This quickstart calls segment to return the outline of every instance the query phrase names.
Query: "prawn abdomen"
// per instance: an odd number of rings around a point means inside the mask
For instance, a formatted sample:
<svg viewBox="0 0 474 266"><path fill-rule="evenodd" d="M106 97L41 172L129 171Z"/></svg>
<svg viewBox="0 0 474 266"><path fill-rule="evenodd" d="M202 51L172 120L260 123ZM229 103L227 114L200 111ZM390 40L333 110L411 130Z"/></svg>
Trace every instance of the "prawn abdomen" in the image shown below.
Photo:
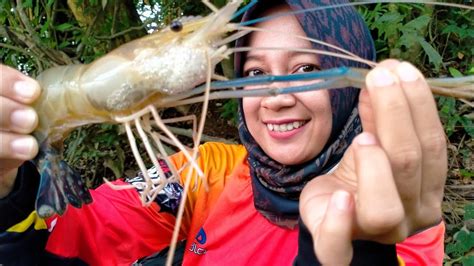
<svg viewBox="0 0 474 266"><path fill-rule="evenodd" d="M96 109L92 104L80 86L78 79L84 70L86 65L81 65L77 65L61 66L49 69L39 75L37 79L42 89L41 97L35 103L34 107L38 113L39 121L39 125L35 132L39 143L44 142L46 138L52 135L61 135L65 136L64 132L68 132L78 126L86 124L112 121L107 113ZM55 142L59 140L56 139L49 142Z"/></svg>

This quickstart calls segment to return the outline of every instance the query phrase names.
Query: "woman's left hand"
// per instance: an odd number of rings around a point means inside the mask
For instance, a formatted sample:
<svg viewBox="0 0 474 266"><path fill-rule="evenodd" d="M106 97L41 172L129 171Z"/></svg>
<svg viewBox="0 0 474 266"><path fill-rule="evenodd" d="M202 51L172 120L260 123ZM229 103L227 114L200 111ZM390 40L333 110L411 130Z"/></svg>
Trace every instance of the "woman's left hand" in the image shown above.
<svg viewBox="0 0 474 266"><path fill-rule="evenodd" d="M355 138L335 172L314 179L305 188L300 198L300 212L304 222L313 236L316 252L321 262L330 264L339 263L334 256L324 254L323 250L332 250L334 255L339 251L348 255L339 254L337 260L347 261L347 256L352 257L346 250L351 240L360 239L377 241L383 243L398 243L418 231L434 225L441 221L441 207L447 168L446 140L434 99L423 75L412 65L394 60L385 60L368 74L366 82L366 89L362 90L359 100L359 110L363 126L364 132ZM339 223L332 226L326 221L337 218L341 214ZM333 239L332 234L346 241L346 245ZM341 197L339 190L347 191L348 195ZM336 208L338 201L345 209ZM341 199L345 199L349 204L344 205Z"/></svg>

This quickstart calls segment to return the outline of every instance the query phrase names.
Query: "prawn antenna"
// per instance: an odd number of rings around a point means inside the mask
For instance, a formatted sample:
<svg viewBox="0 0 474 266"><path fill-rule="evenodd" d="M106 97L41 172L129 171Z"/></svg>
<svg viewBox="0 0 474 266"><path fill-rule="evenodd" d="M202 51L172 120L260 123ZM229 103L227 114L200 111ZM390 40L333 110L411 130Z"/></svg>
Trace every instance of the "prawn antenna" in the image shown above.
<svg viewBox="0 0 474 266"><path fill-rule="evenodd" d="M236 12L234 14L231 19L232 20L233 20L240 16L247 11L252 7L259 1L257 0L252 0L251 2L246 5Z"/></svg>
<svg viewBox="0 0 474 266"><path fill-rule="evenodd" d="M315 7L302 10L297 10L289 12L281 13L277 14L254 19L239 23L239 26L247 26L255 24L280 17L284 16L301 14L308 12L324 10L334 8L338 8L350 6L356 6L369 4L384 3L405 3L424 4L444 6L474 10L474 7L466 5L460 4L439 2L435 1L411 0L378 0L376 1L361 1L346 3Z"/></svg>

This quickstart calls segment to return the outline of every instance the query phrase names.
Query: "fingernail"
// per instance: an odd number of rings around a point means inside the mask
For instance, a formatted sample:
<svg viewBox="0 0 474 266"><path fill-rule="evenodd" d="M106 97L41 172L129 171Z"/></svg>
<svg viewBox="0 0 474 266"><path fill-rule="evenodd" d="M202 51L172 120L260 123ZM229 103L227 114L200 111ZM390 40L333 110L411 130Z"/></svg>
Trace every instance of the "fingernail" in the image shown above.
<svg viewBox="0 0 474 266"><path fill-rule="evenodd" d="M402 62L401 64L397 66L397 72L401 80L405 82L411 82L415 81L420 77L416 68L410 64L406 62Z"/></svg>
<svg viewBox="0 0 474 266"><path fill-rule="evenodd" d="M32 81L17 81L14 85L14 89L17 94L24 98L29 99L33 98L36 94L38 89L36 84Z"/></svg>
<svg viewBox="0 0 474 266"><path fill-rule="evenodd" d="M11 147L13 151L13 152L26 156L31 156L32 153L35 145L34 140L30 137L23 137L25 138L16 139L11 142Z"/></svg>
<svg viewBox="0 0 474 266"><path fill-rule="evenodd" d="M16 110L12 113L10 118L13 125L18 128L30 131L33 130L36 124L37 118L36 112L30 109L18 109L20 110Z"/></svg>
<svg viewBox="0 0 474 266"><path fill-rule="evenodd" d="M331 199L333 206L334 206L339 210L344 211L349 209L350 200L350 196L348 192L344 191L336 191L333 195Z"/></svg>
<svg viewBox="0 0 474 266"><path fill-rule="evenodd" d="M380 68L376 68L370 72L369 79L374 86L378 87L382 87L389 86L395 83L395 81L394 77L392 73L386 69Z"/></svg>
<svg viewBox="0 0 474 266"><path fill-rule="evenodd" d="M356 137L356 140L357 144L364 146L375 145L376 143L376 139L374 135L370 133L364 132L360 134Z"/></svg>

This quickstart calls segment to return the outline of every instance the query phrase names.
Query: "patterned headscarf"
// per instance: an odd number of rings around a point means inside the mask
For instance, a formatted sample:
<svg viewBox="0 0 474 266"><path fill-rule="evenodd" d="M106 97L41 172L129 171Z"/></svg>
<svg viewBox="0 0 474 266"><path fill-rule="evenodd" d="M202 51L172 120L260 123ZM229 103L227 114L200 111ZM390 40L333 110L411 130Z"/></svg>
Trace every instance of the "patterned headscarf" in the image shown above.
<svg viewBox="0 0 474 266"><path fill-rule="evenodd" d="M314 158L302 164L289 166L280 164L267 155L256 142L248 130L242 109L242 100L239 106L239 132L241 140L248 151L248 160L250 167L254 197L254 202L256 209L272 222L281 226L292 227L297 224L299 196L305 184L313 178L326 173L336 166L354 137L362 131L361 124L357 108L359 90L354 88L344 88L329 91L332 111L332 130L328 141L322 151ZM362 18L353 7L339 7L302 13L296 16L306 34L310 37L324 41L347 50L363 58L371 60L375 60L375 50L370 33ZM286 2L292 10L300 10L323 6L346 3L346 0L287 0ZM366 67L365 65L344 59L320 55L321 68L326 69L342 66L361 67ZM260 1L244 15L244 21L254 18L254 14L261 14L264 9L275 4L275 1ZM245 54L236 54L235 63L237 75L241 77ZM336 52L332 49L318 44L313 44L314 48ZM244 41L239 41L236 46L241 46Z"/></svg>

